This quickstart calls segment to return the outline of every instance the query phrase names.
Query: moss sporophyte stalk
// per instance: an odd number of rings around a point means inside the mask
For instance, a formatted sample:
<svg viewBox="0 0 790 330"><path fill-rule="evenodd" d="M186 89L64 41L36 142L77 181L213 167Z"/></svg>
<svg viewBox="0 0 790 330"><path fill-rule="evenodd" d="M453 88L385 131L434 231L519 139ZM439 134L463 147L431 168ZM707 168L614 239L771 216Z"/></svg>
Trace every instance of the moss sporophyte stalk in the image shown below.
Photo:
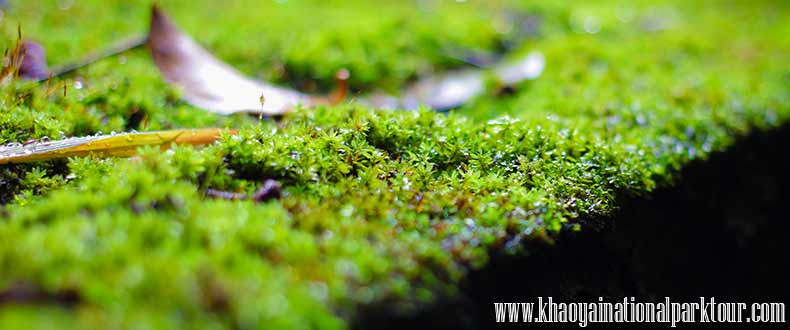
<svg viewBox="0 0 790 330"><path fill-rule="evenodd" d="M775 128L788 123L790 28L787 4L769 2L668 2L660 5L611 2L536 5L506 2L444 2L417 7L398 2L345 1L341 3L288 2L268 4L244 0L230 5L206 1L161 4L188 34L245 75L307 92L326 93L335 85L335 73L346 68L352 101L295 110L276 121L243 115L220 116L188 105L160 76L147 51L137 50L108 58L47 83L13 80L0 87L0 144L96 135L102 132L145 132L212 127L238 130L207 146L142 147L133 158L83 157L0 166L0 296L26 289L44 298L31 302L0 300L0 324L46 324L59 328L105 328L109 325L157 328L266 328L270 329L345 328L363 306L385 303L404 310L457 294L458 284L470 270L485 266L492 251L523 253L522 241L555 241L563 228L578 228L580 220L614 213L622 196L644 196L675 181L679 168L726 148L748 133ZM62 63L147 28L149 2L76 1L67 8L13 0L3 10L0 35L4 45L14 45L18 22L26 36L45 47L50 63ZM472 99L449 113L375 109L353 101L353 95L380 90L394 93L427 74L454 70L505 53L516 58L536 50L545 56L545 68L539 78ZM278 199L225 199L209 197L211 190L252 196L271 180L282 186Z"/></svg>

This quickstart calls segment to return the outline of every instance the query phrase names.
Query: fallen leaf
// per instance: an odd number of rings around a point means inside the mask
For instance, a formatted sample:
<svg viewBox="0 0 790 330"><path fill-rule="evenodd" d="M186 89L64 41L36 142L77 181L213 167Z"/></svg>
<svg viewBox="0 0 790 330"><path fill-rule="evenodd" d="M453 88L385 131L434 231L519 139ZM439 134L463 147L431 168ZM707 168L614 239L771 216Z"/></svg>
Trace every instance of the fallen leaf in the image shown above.
<svg viewBox="0 0 790 330"><path fill-rule="evenodd" d="M503 63L495 68L495 73L500 82L505 86L512 86L526 80L532 80L538 78L542 73L545 67L545 58L542 53L535 51L528 53L523 59L510 63Z"/></svg>
<svg viewBox="0 0 790 330"><path fill-rule="evenodd" d="M396 109L416 109L424 105L438 111L442 111L455 108L484 93L485 89L485 76L486 70L471 69L452 72L441 75L424 78L407 88L405 92L399 97L381 93L360 99L361 103L379 108ZM494 75L501 87L511 87L523 81L537 78L543 71L545 64L545 58L541 53L535 51L514 62L499 63L492 70Z"/></svg>
<svg viewBox="0 0 790 330"><path fill-rule="evenodd" d="M18 70L18 76L25 79L42 80L48 78L50 74L47 63L45 51L44 47L37 43L32 41L24 41L21 48L23 55Z"/></svg>
<svg viewBox="0 0 790 330"><path fill-rule="evenodd" d="M166 131L125 133L71 138L54 141L33 141L24 144L18 143L12 143L0 146L0 164L23 163L73 157L79 157L93 155L105 157L111 156L122 157L128 157L136 154L137 149L142 146L159 146L163 149L167 149L173 144L205 145L215 142L224 131L232 134L236 131L211 128L205 129L183 129Z"/></svg>
<svg viewBox="0 0 790 330"><path fill-rule="evenodd" d="M295 91L255 81L245 77L234 69L216 58L180 30L174 24L157 6L153 6L148 41L154 61L166 80L181 89L184 99L190 104L216 113L227 114L241 112L277 115L290 111L297 105L312 103L306 95Z"/></svg>

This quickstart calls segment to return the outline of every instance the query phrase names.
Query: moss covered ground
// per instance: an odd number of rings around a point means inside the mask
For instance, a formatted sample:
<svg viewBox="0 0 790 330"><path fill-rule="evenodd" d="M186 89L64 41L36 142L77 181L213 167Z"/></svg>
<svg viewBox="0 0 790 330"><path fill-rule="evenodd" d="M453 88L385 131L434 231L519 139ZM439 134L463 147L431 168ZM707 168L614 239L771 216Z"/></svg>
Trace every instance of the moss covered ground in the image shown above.
<svg viewBox="0 0 790 330"><path fill-rule="evenodd" d="M139 50L105 60L49 83L14 81L0 88L0 143L133 130L143 131L188 127L229 127L240 132L205 148L144 149L133 159L74 159L0 167L0 324L7 327L272 329L345 328L361 305L381 304L405 310L457 292L457 283L471 269L485 266L491 252L523 253L523 240L552 241L563 230L585 230L580 221L613 213L624 196L647 196L657 187L671 184L682 166L724 149L753 130L770 130L790 120L790 6L782 1L589 1L581 3L530 4L505 1L470 2L242 1L161 1L161 5L189 33L223 59L252 76L309 91L327 91L336 69L349 69L354 92L395 91L419 76L466 65L459 58L469 54L542 52L547 61L543 76L517 86L512 93L489 93L448 114L370 109L352 103L299 110L276 121L241 115L222 117L188 106L160 77L146 50ZM0 15L0 41L11 48L20 23L24 36L45 45L50 63L62 63L146 29L150 1L10 1ZM270 178L283 185L282 197L262 203L206 198L207 188L252 193Z"/></svg>

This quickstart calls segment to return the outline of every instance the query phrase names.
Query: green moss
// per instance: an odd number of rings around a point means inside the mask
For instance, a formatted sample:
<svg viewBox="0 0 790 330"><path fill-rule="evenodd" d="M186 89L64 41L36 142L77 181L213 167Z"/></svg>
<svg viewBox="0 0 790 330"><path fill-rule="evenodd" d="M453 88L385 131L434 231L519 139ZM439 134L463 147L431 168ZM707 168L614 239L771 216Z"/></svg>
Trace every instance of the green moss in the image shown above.
<svg viewBox="0 0 790 330"><path fill-rule="evenodd" d="M244 1L221 7L215 3L163 4L192 35L248 74L320 89L331 85L333 70L349 67L357 90L395 89L430 67L447 68L461 64L447 55L458 49L493 51L519 36L496 32L506 8L539 15L542 29L515 52L540 51L547 57L547 69L539 79L522 84L512 95L484 96L451 113L379 111L352 104L296 111L276 123L243 116L221 117L187 106L161 79L143 50L106 60L52 84L10 83L0 93L0 143L116 131L215 126L240 128L240 133L206 148L177 147L166 153L146 148L134 159L79 159L0 167L0 274L0 293L24 282L52 295L77 291L78 303L63 308L48 304L21 306L11 303L0 306L0 322L36 323L42 313L63 320L59 325L84 327L235 328L342 328L360 305L387 301L400 308L455 293L455 285L471 267L482 267L493 249L519 253L523 239L549 239L563 228L578 230L578 220L613 213L618 197L648 194L658 186L671 183L681 166L729 146L741 135L786 124L790 115L790 73L785 62L790 49L787 5L758 2L671 3L663 5L602 2L534 7L504 4L447 3L432 11L419 11L402 4L370 5L365 2L293 2L270 4ZM11 44L18 19L28 36L43 42L53 62L61 62L145 27L147 4L81 1L65 11L31 3L14 2L2 20L4 42ZM209 188L251 193L270 177L284 185L282 198L264 203L207 199L203 192Z"/></svg>

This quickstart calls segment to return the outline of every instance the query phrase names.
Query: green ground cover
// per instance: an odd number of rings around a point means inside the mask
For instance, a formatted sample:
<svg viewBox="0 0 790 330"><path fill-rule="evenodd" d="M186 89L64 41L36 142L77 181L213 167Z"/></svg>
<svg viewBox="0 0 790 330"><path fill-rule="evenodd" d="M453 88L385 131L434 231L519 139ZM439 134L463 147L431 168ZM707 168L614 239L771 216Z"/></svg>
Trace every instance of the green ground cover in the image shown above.
<svg viewBox="0 0 790 330"><path fill-rule="evenodd" d="M739 136L784 125L790 118L790 7L779 1L676 1L668 3L600 1L543 5L503 2L450 2L288 1L265 3L245 1L162 1L162 5L187 32L222 58L249 75L310 91L326 91L337 68L348 68L354 91L396 90L429 71L464 66L457 53L498 53L518 41L514 54L540 50L548 62L541 78L519 85L513 93L483 96L448 114L368 109L353 103L299 110L275 122L242 115L223 117L188 106L160 77L147 53L142 49L101 62L47 84L15 81L0 88L0 143L123 131L216 126L240 129L240 133L206 148L178 147L166 153L148 148L132 159L76 159L0 167L0 297L10 297L21 288L38 293L35 304L0 300L0 324L24 327L30 323L68 328L258 328L277 329L344 328L361 305L384 303L396 308L411 308L455 292L457 283L469 269L484 266L492 250L521 253L523 240L549 240L562 230L583 230L578 221L613 213L621 196L645 196L658 186L670 184L683 165L729 147ZM146 29L149 1L49 1L11 1L0 16L1 42L10 48L20 23L25 36L46 46L50 63L61 63ZM252 193L267 179L276 179L284 186L282 198L266 202L216 200L205 197L207 188Z"/></svg>

